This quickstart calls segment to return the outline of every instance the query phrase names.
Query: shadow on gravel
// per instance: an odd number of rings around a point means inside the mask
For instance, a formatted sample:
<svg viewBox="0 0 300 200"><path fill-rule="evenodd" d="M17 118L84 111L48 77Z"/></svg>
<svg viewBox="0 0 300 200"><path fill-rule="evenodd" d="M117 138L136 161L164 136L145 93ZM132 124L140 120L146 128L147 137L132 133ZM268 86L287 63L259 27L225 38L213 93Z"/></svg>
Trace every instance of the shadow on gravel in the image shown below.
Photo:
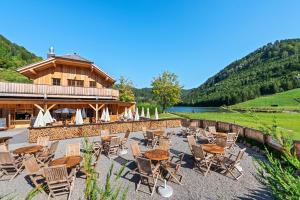
<svg viewBox="0 0 300 200"><path fill-rule="evenodd" d="M181 166L182 168L186 168L193 169L194 163L192 158L191 160L192 156L189 154L187 154L183 152L173 149L170 149L170 152L173 154L177 156L178 155L182 153L184 153L183 162Z"/></svg>
<svg viewBox="0 0 300 200"><path fill-rule="evenodd" d="M259 200L271 200L273 199L270 193L267 189L263 188L262 188L255 190L249 189L250 193L248 194L244 194L243 197L237 197L237 199L242 200L250 200L254 199Z"/></svg>

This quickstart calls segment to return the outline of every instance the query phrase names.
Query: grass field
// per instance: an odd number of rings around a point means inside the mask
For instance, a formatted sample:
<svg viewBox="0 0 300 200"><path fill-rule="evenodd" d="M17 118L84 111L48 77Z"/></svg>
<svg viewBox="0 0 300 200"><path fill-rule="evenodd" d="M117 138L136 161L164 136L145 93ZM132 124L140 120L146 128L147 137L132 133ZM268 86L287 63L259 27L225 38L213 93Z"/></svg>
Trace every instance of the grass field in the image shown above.
<svg viewBox="0 0 300 200"><path fill-rule="evenodd" d="M296 89L295 89L280 93L279 93L272 95L261 97L241 103L231 106L231 108L236 109L250 109L271 110L289 110L300 111L300 102L298 102L300 99L300 88Z"/></svg>
<svg viewBox="0 0 300 200"><path fill-rule="evenodd" d="M261 127L260 123L264 123L272 125L275 118L279 127L283 128L290 138L300 140L300 113L253 113L260 119L258 121L248 115L239 113L230 113L210 112L204 113L175 113L180 116L193 119L203 119L214 120L233 123L253 128L260 129Z"/></svg>

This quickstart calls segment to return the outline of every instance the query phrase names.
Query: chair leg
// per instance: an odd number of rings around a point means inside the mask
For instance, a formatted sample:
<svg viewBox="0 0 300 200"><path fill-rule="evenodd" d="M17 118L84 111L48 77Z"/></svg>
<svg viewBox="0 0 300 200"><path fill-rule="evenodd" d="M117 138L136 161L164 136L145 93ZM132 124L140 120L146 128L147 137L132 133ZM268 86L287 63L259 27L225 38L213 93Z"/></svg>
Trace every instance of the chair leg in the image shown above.
<svg viewBox="0 0 300 200"><path fill-rule="evenodd" d="M206 162L207 169L204 176L207 176L208 172L209 173L212 162L209 162L208 166Z"/></svg>
<svg viewBox="0 0 300 200"><path fill-rule="evenodd" d="M19 167L21 168L18 168L16 172L13 176L9 181L12 181L20 172L23 168L23 164Z"/></svg>
<svg viewBox="0 0 300 200"><path fill-rule="evenodd" d="M155 190L158 178L158 174L156 178L154 178L154 185L151 193L151 197L153 195Z"/></svg>

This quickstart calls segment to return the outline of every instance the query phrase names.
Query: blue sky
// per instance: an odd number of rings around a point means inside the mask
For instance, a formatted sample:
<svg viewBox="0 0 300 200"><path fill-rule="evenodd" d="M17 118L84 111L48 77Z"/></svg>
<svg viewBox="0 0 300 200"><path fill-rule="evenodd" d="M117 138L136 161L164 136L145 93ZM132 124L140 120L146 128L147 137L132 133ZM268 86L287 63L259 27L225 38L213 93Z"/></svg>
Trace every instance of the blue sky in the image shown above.
<svg viewBox="0 0 300 200"><path fill-rule="evenodd" d="M265 44L276 40L300 37L300 1L258 0L235 0L219 1L209 0L205 1L195 0L127 0L86 1L82 0L65 1L61 0L37 1L18 1L11 0L0 2L0 33L12 41L23 46L39 56L45 57L49 47L53 45L57 54L63 54L75 52L93 61L105 71L117 79L122 75L132 80L137 88L150 86L152 78L166 70L172 71L177 74L182 85L186 88L196 87L230 63Z"/></svg>

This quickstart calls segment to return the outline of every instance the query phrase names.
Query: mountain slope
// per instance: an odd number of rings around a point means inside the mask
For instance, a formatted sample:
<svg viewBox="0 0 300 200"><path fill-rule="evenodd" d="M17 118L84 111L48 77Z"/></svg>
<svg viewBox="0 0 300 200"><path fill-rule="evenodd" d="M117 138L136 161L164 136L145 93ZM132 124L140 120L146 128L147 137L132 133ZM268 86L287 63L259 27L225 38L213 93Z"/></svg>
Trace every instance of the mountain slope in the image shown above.
<svg viewBox="0 0 300 200"><path fill-rule="evenodd" d="M300 87L300 39L290 39L270 43L249 54L243 58L232 63L215 75L207 80L206 82L197 88L191 90L183 98L183 104L201 106L211 106L230 105L234 104L258 97L262 95L272 94Z"/></svg>
<svg viewBox="0 0 300 200"><path fill-rule="evenodd" d="M21 82L31 82L26 77L16 72L15 69L22 66L33 63L37 61L41 60L41 58L37 56L25 49L25 48L11 42L7 39L4 36L0 35L0 81Z"/></svg>
<svg viewBox="0 0 300 200"><path fill-rule="evenodd" d="M251 100L244 102L231 106L231 108L236 109L250 109L271 110L295 110L300 111L300 88L295 89L284 92L275 94L261 97Z"/></svg>

